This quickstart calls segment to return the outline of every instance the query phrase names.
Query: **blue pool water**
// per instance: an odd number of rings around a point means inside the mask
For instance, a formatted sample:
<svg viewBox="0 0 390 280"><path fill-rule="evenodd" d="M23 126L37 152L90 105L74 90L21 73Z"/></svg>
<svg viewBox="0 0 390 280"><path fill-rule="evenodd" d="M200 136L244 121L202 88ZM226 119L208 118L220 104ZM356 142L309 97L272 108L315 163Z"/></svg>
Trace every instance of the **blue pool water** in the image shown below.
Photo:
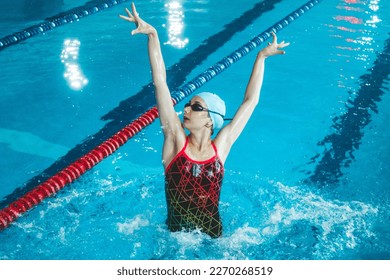
<svg viewBox="0 0 390 280"><path fill-rule="evenodd" d="M161 163L162 134L157 121L142 131L117 151L79 179L19 218L8 228L0 232L0 259L390 259L389 200L390 167L389 124L390 109L389 84L390 34L389 7L384 0L325 0L280 31L279 38L291 42L286 55L268 59L260 103L244 132L233 148L225 166L226 171L222 191L220 208L224 226L224 235L215 241L200 232L186 233L169 233L165 224L166 211L163 169ZM2 208L106 139L148 109L154 103L145 37L128 35L133 27L118 19L127 2L11 46L0 52L1 73L0 78L0 204ZM306 2L281 0L265 1L234 0L227 5L222 0L178 1L179 6L170 1L136 1L140 15L156 26L159 32L171 89L178 88ZM214 91L226 100L228 117L234 113L242 99L257 51L254 51L206 84L199 91ZM44 19L83 4L88 1L58 1L27 16L22 7L26 0L14 2L15 17L1 13L0 38L38 23ZM80 84L72 85L65 75L69 70L66 61L78 66ZM64 56L65 44L78 44L78 57ZM174 20L185 24L176 40L169 30ZM175 108L180 115L186 99Z"/></svg>

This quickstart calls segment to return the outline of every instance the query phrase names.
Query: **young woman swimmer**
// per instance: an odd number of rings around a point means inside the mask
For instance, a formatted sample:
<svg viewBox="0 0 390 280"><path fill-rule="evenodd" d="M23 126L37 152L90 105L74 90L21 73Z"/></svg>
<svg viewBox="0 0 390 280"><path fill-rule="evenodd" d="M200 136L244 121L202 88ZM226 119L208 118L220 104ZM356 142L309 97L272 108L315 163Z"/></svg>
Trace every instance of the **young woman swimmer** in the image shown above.
<svg viewBox="0 0 390 280"><path fill-rule="evenodd" d="M273 41L258 53L253 68L245 93L243 101L230 123L223 127L224 119L226 110L224 101L214 93L203 92L193 97L184 107L183 123L179 118L174 109L170 93L166 80L166 69L162 55L157 31L153 26L141 19L133 2L132 4L132 12L126 9L127 16L120 15L121 18L136 25L136 29L132 30L131 35L144 34L148 37L148 51L160 121L163 129L164 139L162 157L165 170L165 188L168 214L166 224L171 231L190 230L198 229L214 238L221 236L222 232L222 224L218 209L220 194L224 173L224 164L232 146L243 130L258 103L263 80L265 60L271 56L285 53L282 49L290 44L285 42L277 43L277 36L272 32ZM213 140L211 137L216 130L220 130ZM186 136L185 128L190 132Z"/></svg>

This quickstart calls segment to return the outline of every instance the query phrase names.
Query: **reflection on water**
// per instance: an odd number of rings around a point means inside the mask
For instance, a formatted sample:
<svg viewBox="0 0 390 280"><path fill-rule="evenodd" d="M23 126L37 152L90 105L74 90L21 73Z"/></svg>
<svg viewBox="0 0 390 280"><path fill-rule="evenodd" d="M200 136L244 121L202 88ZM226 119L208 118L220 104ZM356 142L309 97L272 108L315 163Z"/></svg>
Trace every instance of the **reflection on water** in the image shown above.
<svg viewBox="0 0 390 280"><path fill-rule="evenodd" d="M65 40L63 49L61 55L61 61L65 66L65 70L64 77L71 89L76 90L81 90L87 85L88 81L82 72L81 68L78 62L79 49L80 45L80 41L76 39L68 39Z"/></svg>
<svg viewBox="0 0 390 280"><path fill-rule="evenodd" d="M377 15L373 15L370 20L368 20L367 19L366 24L371 26L372 27L377 27L376 24L382 21Z"/></svg>
<svg viewBox="0 0 390 280"><path fill-rule="evenodd" d="M366 2L344 0L344 3L336 7L343 10L341 15L334 16L334 24L325 25L330 28L331 46L336 50L331 61L337 63L339 79L337 84L344 93L348 94L348 98L342 97L340 103L343 102L345 106L339 108L334 118L330 133L317 145L324 148L323 154L312 157L313 163L317 161L314 173L307 180L320 186L336 185L344 175L344 169L349 167L354 160L354 152L358 150L364 135L363 131L371 121L371 114L378 111L377 106L384 92L382 87L386 82L389 67L387 58L390 46L389 38L385 43L384 48L377 46L376 38L378 26L381 20L377 12L381 7L379 1L371 1L368 7ZM359 77L353 75L355 69L367 69L364 74ZM346 6L359 7L352 9L341 8ZM332 29L338 29L337 33Z"/></svg>
<svg viewBox="0 0 390 280"><path fill-rule="evenodd" d="M164 5L168 10L169 14L168 21L168 41L163 44L168 44L178 48L184 48L187 44L189 42L188 38L182 38L182 33L184 28L184 24L183 19L184 18L183 7L178 1L172 1Z"/></svg>
<svg viewBox="0 0 390 280"><path fill-rule="evenodd" d="M371 0L369 4L369 8L374 11L378 11L379 9L379 2L381 1L377 0Z"/></svg>

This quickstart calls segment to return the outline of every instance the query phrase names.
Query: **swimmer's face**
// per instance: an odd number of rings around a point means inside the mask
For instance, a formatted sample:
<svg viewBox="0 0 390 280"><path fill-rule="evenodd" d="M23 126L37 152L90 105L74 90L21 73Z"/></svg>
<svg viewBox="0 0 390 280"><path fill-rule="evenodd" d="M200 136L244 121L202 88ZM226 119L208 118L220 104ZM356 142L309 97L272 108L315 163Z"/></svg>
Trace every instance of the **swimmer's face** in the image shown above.
<svg viewBox="0 0 390 280"><path fill-rule="evenodd" d="M183 123L184 127L190 130L191 132L191 129L199 129L203 127L212 125L211 120L208 113L206 104L202 98L198 96L193 97L190 102L186 104L184 110Z"/></svg>

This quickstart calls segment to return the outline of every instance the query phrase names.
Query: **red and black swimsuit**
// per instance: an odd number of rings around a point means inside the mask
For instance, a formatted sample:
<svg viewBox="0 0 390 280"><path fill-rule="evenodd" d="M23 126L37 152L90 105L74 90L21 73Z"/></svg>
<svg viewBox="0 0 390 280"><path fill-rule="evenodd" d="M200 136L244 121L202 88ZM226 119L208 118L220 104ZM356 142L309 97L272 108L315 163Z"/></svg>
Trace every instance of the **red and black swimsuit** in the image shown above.
<svg viewBox="0 0 390 280"><path fill-rule="evenodd" d="M219 237L222 233L222 224L220 218L218 207L220 194L224 173L224 167L219 157L214 143L211 143L216 155L205 161L197 161L190 158L185 152L188 142L187 137L184 147L174 158L166 169L165 176L165 186L168 214L167 222L168 228L172 231L188 230L199 229L213 237Z"/></svg>

